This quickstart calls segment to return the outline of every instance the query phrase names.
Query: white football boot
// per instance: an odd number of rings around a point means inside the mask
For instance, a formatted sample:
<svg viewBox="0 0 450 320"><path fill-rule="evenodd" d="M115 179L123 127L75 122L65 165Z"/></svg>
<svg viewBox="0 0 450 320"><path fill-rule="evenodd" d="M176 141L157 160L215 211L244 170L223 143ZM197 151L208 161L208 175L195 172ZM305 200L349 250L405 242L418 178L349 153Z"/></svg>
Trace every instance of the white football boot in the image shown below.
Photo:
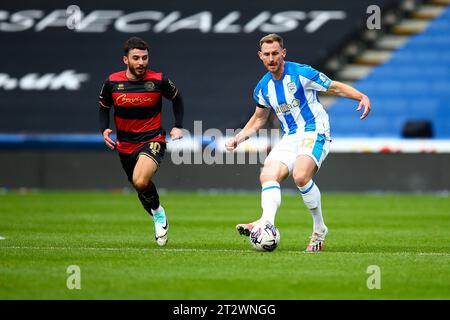
<svg viewBox="0 0 450 320"><path fill-rule="evenodd" d="M156 241L159 246L163 246L167 244L168 238L168 233L169 227L168 220L165 214L164 207L163 209L161 205L153 214L153 218L155 227L155 237Z"/></svg>
<svg viewBox="0 0 450 320"><path fill-rule="evenodd" d="M236 229L240 235L249 236L250 236L251 231L255 225L259 223L259 219L255 221L247 224L240 224L236 225Z"/></svg>
<svg viewBox="0 0 450 320"><path fill-rule="evenodd" d="M306 249L307 252L318 252L323 250L324 246L325 238L328 232L328 228L326 226L322 233L318 232L313 232L310 238L310 241Z"/></svg>

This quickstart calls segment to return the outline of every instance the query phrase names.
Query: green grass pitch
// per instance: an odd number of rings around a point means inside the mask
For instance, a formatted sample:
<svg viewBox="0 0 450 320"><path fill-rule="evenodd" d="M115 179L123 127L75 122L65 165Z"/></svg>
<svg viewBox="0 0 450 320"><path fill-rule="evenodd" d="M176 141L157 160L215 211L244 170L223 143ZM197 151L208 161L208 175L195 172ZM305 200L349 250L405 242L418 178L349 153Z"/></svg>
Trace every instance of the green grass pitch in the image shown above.
<svg viewBox="0 0 450 320"><path fill-rule="evenodd" d="M7 192L0 195L0 247L0 299L450 299L450 200L448 196L419 195L323 194L324 217L330 231L324 253L304 253L313 221L298 195L285 194L276 221L281 233L281 245L272 253L254 252L246 238L238 235L234 228L237 223L252 221L259 216L260 194L247 194L163 193L161 198L170 222L169 244L165 247L158 247L153 237L153 223L140 205L135 194L104 192L47 192L25 193ZM78 265L81 271L81 290L69 290L66 285L69 265ZM366 271L371 264L380 267L381 288L368 290L367 281L371 274Z"/></svg>

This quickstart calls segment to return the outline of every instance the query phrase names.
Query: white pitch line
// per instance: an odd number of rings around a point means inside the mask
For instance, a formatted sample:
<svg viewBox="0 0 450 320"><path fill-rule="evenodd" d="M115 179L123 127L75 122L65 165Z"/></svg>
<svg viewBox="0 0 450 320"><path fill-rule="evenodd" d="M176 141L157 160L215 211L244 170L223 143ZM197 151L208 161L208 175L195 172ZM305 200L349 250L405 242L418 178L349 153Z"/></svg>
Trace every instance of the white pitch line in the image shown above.
<svg viewBox="0 0 450 320"><path fill-rule="evenodd" d="M16 249L33 250L72 250L95 251L124 251L147 252L218 252L241 253L249 253L253 254L258 252L253 250L225 249L206 249L184 248L132 248L126 247L122 248L106 247L55 247L21 246L0 246L0 249L11 249L18 250ZM450 256L450 253L438 252L348 252L327 251L318 253L327 255L332 254L365 255L402 255L425 256ZM302 254L313 255L316 253L309 253L301 250L295 251L293 250L281 251L287 253Z"/></svg>
<svg viewBox="0 0 450 320"><path fill-rule="evenodd" d="M5 240L7 238L0 236L0 240Z"/></svg>

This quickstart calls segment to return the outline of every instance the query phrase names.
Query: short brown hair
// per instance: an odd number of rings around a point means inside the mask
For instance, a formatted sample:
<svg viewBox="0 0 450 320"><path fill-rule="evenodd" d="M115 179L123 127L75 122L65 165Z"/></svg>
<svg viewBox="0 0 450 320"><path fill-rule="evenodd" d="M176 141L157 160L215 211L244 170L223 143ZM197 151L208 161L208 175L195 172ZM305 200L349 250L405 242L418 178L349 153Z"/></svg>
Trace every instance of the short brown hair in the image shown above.
<svg viewBox="0 0 450 320"><path fill-rule="evenodd" d="M283 39L282 37L275 33L271 33L261 38L259 42L260 47L265 43L270 43L277 42L280 44L281 48L284 48Z"/></svg>

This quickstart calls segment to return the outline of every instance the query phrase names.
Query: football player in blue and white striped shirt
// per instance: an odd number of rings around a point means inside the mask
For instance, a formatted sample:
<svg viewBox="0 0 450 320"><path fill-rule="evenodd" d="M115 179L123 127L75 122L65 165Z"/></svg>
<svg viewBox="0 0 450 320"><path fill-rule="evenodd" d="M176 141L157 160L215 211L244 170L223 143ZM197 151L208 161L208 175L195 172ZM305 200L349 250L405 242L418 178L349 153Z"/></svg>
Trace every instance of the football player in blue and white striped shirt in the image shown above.
<svg viewBox="0 0 450 320"><path fill-rule="evenodd" d="M328 154L330 142L330 129L328 116L318 98L318 91L326 91L330 93L359 101L358 111L364 109L359 119L363 120L370 112L370 101L368 97L354 88L345 84L331 80L324 74L307 65L285 61L286 53L283 43L283 39L277 34L270 34L260 39L260 47L259 56L268 71L259 82L254 91L254 99L256 103L256 111L240 133L226 143L226 147L230 151L234 150L240 142L245 140L265 125L271 110L275 112L280 122L283 133L282 139L272 150L266 158L260 177L262 187L261 202L263 211L260 219L249 224L238 224L236 227L239 233L248 236L253 226L259 222L269 222L274 224L275 216L281 201L280 182L285 179L291 174L313 219L313 230L310 242L307 247L306 251L322 251L328 230L323 220L321 205L321 194L319 189L312 179L315 174Z"/></svg>

